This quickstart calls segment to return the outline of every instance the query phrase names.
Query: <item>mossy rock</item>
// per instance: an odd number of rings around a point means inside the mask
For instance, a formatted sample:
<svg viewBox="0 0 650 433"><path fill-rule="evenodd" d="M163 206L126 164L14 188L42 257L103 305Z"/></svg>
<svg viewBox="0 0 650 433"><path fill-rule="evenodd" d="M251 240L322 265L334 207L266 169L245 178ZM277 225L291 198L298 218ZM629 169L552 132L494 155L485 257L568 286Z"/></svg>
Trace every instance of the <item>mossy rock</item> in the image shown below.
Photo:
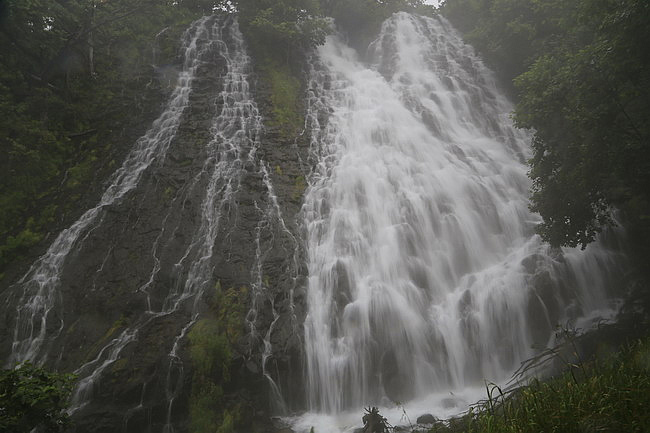
<svg viewBox="0 0 650 433"><path fill-rule="evenodd" d="M190 355L194 371L194 378L213 379L217 376L222 380L229 380L229 366L232 355L231 349L228 341L220 330L219 322L212 318L207 318L199 321L194 325L188 335L190 343Z"/></svg>
<svg viewBox="0 0 650 433"><path fill-rule="evenodd" d="M306 188L307 188L307 184L305 179L304 176L300 175L301 176L297 176L294 182L292 195L292 199L295 200L301 198Z"/></svg>
<svg viewBox="0 0 650 433"><path fill-rule="evenodd" d="M244 319L248 309L249 291L248 287L241 287L237 288L231 288L224 290L217 290L213 302L217 317L229 342L235 344L243 334L244 328Z"/></svg>
<svg viewBox="0 0 650 433"><path fill-rule="evenodd" d="M193 369L192 382L192 390L189 403L190 409L190 433L215 433L230 433L234 432L235 426L240 418L238 406L224 397L224 388L228 386L231 379L230 371L234 353L232 345L240 339L244 330L244 318L247 310L249 291L247 287L222 289L220 282L216 282L211 315L196 322L188 334L190 357Z"/></svg>
<svg viewBox="0 0 650 433"><path fill-rule="evenodd" d="M304 126L303 86L302 79L287 65L280 64L276 61L267 59L261 62L259 68L262 80L270 93L269 97L270 109L270 117L266 122L269 127L276 128L283 139L290 140L294 138Z"/></svg>

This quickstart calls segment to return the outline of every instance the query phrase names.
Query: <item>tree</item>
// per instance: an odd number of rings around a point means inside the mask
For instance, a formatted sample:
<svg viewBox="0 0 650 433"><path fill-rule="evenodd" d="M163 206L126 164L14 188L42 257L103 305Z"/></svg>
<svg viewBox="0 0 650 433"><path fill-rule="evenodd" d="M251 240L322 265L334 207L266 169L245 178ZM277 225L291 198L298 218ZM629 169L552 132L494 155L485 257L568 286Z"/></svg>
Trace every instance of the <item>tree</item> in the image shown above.
<svg viewBox="0 0 650 433"><path fill-rule="evenodd" d="M69 417L65 410L73 387L74 375L53 373L26 363L17 368L2 370L0 374L0 431L16 433L28 433L37 427L39 432L56 433L63 432L70 423Z"/></svg>
<svg viewBox="0 0 650 433"><path fill-rule="evenodd" d="M240 21L244 30L258 52L281 53L288 62L292 54L303 52L324 43L329 26L321 13L317 0L238 0L236 4L240 15Z"/></svg>
<svg viewBox="0 0 650 433"><path fill-rule="evenodd" d="M516 109L516 122L518 126L535 129L530 175L533 180L532 209L539 212L545 220L539 227L540 234L553 245L585 246L606 226L612 223L612 206L621 209L629 221L638 223L650 216L650 102L648 91L650 82L650 58L645 44L650 36L650 5L644 0L625 0L620 2L598 1L582 1L575 16L574 28L567 32L566 42L538 58L529 70L514 81L520 90L521 99Z"/></svg>
<svg viewBox="0 0 650 433"><path fill-rule="evenodd" d="M465 32L466 37L506 81L514 80L517 102L515 117L517 126L531 129L534 133L530 175L533 181L531 208L544 218L537 231L554 246L586 246L604 228L613 223L613 208L619 209L637 239L650 240L650 74L650 54L646 46L650 37L650 3L644 0L579 0L568 2L560 0L447 0L442 11Z"/></svg>

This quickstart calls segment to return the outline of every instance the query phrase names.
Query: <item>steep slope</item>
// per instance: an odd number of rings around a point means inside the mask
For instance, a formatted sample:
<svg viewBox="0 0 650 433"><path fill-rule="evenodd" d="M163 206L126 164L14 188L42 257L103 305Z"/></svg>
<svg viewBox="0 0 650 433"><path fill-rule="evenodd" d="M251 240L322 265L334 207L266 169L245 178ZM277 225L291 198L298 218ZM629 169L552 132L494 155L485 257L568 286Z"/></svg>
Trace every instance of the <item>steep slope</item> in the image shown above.
<svg viewBox="0 0 650 433"><path fill-rule="evenodd" d="M264 390L274 380L266 370L272 344L286 346L292 334L286 323L280 339L271 333L282 309L288 315L292 308L289 294L296 282L297 242L290 224L285 223L260 146L263 131L260 114L250 92L251 63L234 17L203 17L189 28L181 41L184 65L166 108L111 178L100 202L60 235L23 278L2 294L9 326L2 345L6 365L29 360L64 371L74 371L79 377L71 408L79 431L185 431L189 423L200 423L200 413L207 409L211 423L223 422L224 402L224 392L243 392L228 384L238 380L239 368L248 368L258 380L259 406L264 406ZM201 398L210 390L213 401L203 408ZM218 351L225 353L217 363ZM202 354L207 353L207 369Z"/></svg>

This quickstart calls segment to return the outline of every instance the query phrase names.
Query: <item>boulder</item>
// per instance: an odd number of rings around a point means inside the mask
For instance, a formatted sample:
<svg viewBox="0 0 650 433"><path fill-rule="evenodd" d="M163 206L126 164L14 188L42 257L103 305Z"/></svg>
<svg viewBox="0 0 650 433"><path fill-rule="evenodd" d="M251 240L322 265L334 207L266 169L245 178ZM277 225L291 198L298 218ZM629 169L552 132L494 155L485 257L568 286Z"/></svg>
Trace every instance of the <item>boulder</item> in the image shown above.
<svg viewBox="0 0 650 433"><path fill-rule="evenodd" d="M419 416L416 421L419 424L433 424L437 422L438 420L437 418L430 414L424 414L420 416Z"/></svg>

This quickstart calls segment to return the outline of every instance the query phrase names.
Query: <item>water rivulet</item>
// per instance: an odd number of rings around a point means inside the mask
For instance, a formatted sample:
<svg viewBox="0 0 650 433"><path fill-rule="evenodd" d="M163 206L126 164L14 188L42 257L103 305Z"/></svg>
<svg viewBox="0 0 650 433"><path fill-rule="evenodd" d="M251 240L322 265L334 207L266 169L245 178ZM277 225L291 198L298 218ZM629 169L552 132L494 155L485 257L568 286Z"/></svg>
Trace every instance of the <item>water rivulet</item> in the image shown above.
<svg viewBox="0 0 650 433"><path fill-rule="evenodd" d="M61 234L21 280L11 288L9 316L13 321L13 341L7 365L28 360L77 373L79 379L73 393L71 410L79 431L151 431L160 432L187 431L188 414L194 402L188 401L190 394L200 394L205 387L215 399L220 398L215 386L191 378L191 371L206 367L188 364L188 340L192 339L192 327L208 316L221 324L205 327L212 334L197 337L192 356L215 356L208 340L226 341L249 368L257 373L280 401L279 389L267 367L272 352L271 335L280 314L269 289L270 279L283 272L290 282L297 242L284 221L267 166L259 150L263 123L249 86L250 60L235 17L205 17L192 24L181 40L182 68L165 110L140 140L111 179L98 205L84 213L79 220ZM236 297L231 312L214 302L218 298ZM284 309L292 309L284 297L280 297ZM217 307L225 317L214 318ZM215 400L208 407L221 405Z"/></svg>
<svg viewBox="0 0 650 433"><path fill-rule="evenodd" d="M335 414L352 409L359 415L364 405L403 402L436 393L446 397L445 408L457 405L452 396L485 380L502 380L535 351L531 347L548 345L556 325L569 322L585 327L591 317L609 314L608 286L617 269L616 255L597 243L584 250L552 250L533 233L539 217L528 210L527 196L530 184L526 177L529 135L514 128L509 116L512 107L499 91L491 74L444 18L423 18L400 12L385 22L377 40L368 48L369 66L338 38L331 36L312 61L309 120L314 164L303 208L308 260L307 316L304 324L307 398L312 412Z"/></svg>

